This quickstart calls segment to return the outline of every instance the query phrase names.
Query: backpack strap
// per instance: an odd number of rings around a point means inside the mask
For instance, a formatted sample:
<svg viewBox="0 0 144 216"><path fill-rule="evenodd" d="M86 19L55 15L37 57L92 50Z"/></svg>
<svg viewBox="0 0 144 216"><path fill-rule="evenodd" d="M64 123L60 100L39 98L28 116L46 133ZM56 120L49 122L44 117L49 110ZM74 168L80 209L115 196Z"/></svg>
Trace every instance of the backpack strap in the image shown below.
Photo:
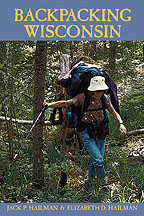
<svg viewBox="0 0 144 216"><path fill-rule="evenodd" d="M90 105L90 96L85 93L84 92L85 96L84 104L82 112L83 116L84 114L87 110L89 105Z"/></svg>
<svg viewBox="0 0 144 216"><path fill-rule="evenodd" d="M101 98L102 103L102 107L101 108L97 108L96 110L96 108L90 109L88 109L88 107L90 104L90 95L89 97L86 93L85 96L84 106L82 111L81 120L85 112L91 111L89 112L96 111L103 110L105 116L105 120L107 120L108 119L106 109L105 111L106 107L105 97L103 94Z"/></svg>
<svg viewBox="0 0 144 216"><path fill-rule="evenodd" d="M84 106L82 106L84 107L80 106L80 111L78 117L78 122L77 127L76 127L78 132L81 132L90 126L87 125L91 125L84 122L82 122L82 118L83 118L84 114L88 109L89 104L90 106L90 95L89 97L86 93L85 95ZM101 99L102 101L102 108L95 109L91 109L91 111L94 110L103 110L105 118L104 119L102 122L108 123L108 119L106 110L105 109L106 107L105 98L103 95Z"/></svg>

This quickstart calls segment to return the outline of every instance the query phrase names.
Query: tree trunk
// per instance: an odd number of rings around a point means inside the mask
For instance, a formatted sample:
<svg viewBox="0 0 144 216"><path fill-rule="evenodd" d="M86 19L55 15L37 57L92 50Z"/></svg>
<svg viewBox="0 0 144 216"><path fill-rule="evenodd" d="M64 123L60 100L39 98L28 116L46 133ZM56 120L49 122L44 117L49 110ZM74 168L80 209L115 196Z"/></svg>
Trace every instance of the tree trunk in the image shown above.
<svg viewBox="0 0 144 216"><path fill-rule="evenodd" d="M13 69L15 61L15 55L14 57L15 52L15 48L13 45L14 44L16 43L12 42L12 64L11 71L8 80L8 87L10 90L10 117L9 121L10 122L6 121L8 136L9 150L8 155L9 153L9 159L13 159L13 127L11 119L12 119L13 107ZM6 120L7 114L5 103L6 94L7 90L4 81L4 72L5 74L7 73L7 69L6 66L8 62L7 61L6 56L7 50L6 46L6 42L0 42L0 62L1 66L0 77L0 90L1 94L0 98L0 102L2 105L2 111L4 112L5 118ZM9 54L10 56L10 53Z"/></svg>
<svg viewBox="0 0 144 216"><path fill-rule="evenodd" d="M35 66L34 88L34 120L36 119L42 108L42 103L44 99L45 78L46 70L46 64L47 46L47 42L43 41L38 41L36 44ZM44 115L42 115L39 121L39 124L36 125L33 131L33 178L34 186L38 188L42 187L44 183L44 173L43 154L43 150L42 152L43 146L43 131L44 119Z"/></svg>
<svg viewBox="0 0 144 216"><path fill-rule="evenodd" d="M109 56L109 65L110 73L112 76L115 72L116 58L116 52L117 42L115 41L110 41Z"/></svg>
<svg viewBox="0 0 144 216"><path fill-rule="evenodd" d="M5 41L1 41L0 44L0 103L2 103L5 97L5 93L4 95L5 89L4 90L5 86L3 82L4 78L4 76L3 72L5 72L6 68L6 43Z"/></svg>
<svg viewBox="0 0 144 216"><path fill-rule="evenodd" d="M144 40L143 42L143 62L144 60Z"/></svg>
<svg viewBox="0 0 144 216"><path fill-rule="evenodd" d="M10 113L9 128L10 143L9 144L9 158L12 159L13 159L13 136L14 138L13 125L12 121L13 115L13 108L14 110L13 101L13 89L14 91L13 87L14 89L13 82L14 82L13 79L14 71L15 59L16 43L17 42L12 42L12 58L11 71L9 84L10 88Z"/></svg>
<svg viewBox="0 0 144 216"><path fill-rule="evenodd" d="M97 41L90 41L91 49L90 57L96 61L98 60L98 56L97 47Z"/></svg>
<svg viewBox="0 0 144 216"><path fill-rule="evenodd" d="M106 43L108 42L104 41L103 40L103 45L104 53L107 49Z"/></svg>

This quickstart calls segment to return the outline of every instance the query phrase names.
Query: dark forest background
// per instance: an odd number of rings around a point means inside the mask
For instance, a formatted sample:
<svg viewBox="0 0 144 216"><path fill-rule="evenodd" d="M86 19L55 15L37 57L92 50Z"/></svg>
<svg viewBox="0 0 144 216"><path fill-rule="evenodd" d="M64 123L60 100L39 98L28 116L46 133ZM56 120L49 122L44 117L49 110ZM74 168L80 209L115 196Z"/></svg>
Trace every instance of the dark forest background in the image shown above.
<svg viewBox="0 0 144 216"><path fill-rule="evenodd" d="M0 43L0 184L0 202L96 202L143 202L144 200L144 138L144 88L144 43L141 41L56 41L47 42L43 41L32 42L28 41L22 42L18 41L14 42L2 41ZM109 181L111 187L111 191L104 191L95 185L95 190L92 194L84 189L83 183L89 164L90 159L83 147L78 144L78 140L75 136L73 129L70 130L66 128L65 121L58 125L49 121L53 110L48 109L42 117L25 143L18 156L15 161L13 158L29 131L32 125L29 120L36 119L42 107L42 103L44 98L49 102L67 97L63 89L57 86L56 82L61 76L61 68L62 66L61 57L64 53L69 56L69 67L74 60L80 56L86 56L92 59L106 71L108 72L117 84L120 103L120 113L129 133L124 137L120 136L118 125L110 115L110 134L107 140L105 159L106 168ZM67 110L63 108L64 120ZM14 119L18 119L22 121L14 123ZM68 179L64 184L63 181L64 176ZM56 118L58 123L58 112L56 112ZM48 124L43 124L45 119Z"/></svg>

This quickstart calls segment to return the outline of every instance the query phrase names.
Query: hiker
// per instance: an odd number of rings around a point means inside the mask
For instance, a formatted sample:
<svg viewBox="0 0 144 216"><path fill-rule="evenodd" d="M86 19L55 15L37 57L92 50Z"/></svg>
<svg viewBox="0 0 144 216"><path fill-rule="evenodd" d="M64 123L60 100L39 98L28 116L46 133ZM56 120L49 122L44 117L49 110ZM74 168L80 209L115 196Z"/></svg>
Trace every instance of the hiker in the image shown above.
<svg viewBox="0 0 144 216"><path fill-rule="evenodd" d="M105 103L105 107L114 117L120 125L120 132L123 137L126 133L126 129L122 120L120 116L113 107L109 98L105 93L109 89L105 82L105 77L99 76L95 76L91 78L89 87L87 89L87 93L79 94L72 98L68 100L59 101L48 103L44 100L43 105L46 106L55 108L72 105L76 107L81 105L83 110L86 98L90 99L86 110L82 113L80 124L82 141L89 154L91 158L90 165L88 173L88 179L93 179L97 175L100 180L101 185L106 185L107 183L106 176L106 172L104 166L104 154L105 150L106 136L108 133L108 120L103 107L103 103Z"/></svg>

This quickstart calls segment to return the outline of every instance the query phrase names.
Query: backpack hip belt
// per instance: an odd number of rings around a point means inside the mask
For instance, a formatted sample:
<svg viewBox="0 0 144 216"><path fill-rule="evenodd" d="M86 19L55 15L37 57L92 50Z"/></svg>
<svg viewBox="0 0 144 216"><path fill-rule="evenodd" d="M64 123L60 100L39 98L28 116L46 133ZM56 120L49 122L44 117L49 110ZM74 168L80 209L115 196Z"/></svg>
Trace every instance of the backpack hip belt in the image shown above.
<svg viewBox="0 0 144 216"><path fill-rule="evenodd" d="M108 120L109 119L105 119L101 122L94 122L87 124L86 125L87 130L89 135L91 139L98 137L98 139L100 139L104 140L109 133Z"/></svg>

